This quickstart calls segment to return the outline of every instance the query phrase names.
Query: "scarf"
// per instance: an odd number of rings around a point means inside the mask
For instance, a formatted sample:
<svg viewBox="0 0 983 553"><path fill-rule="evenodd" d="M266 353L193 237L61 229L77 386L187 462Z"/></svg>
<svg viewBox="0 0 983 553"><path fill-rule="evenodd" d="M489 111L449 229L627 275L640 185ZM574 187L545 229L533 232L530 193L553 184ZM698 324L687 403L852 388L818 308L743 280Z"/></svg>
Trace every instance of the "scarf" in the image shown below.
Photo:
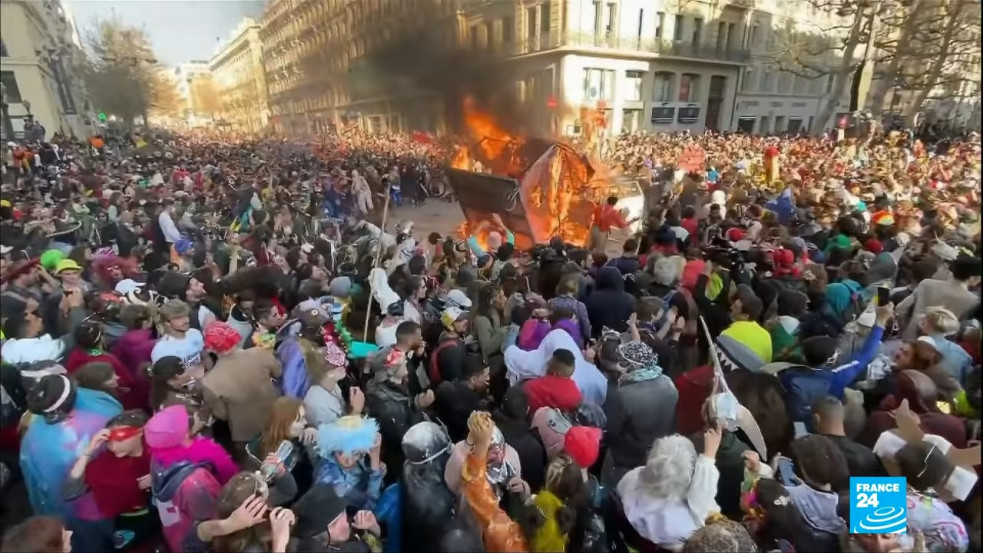
<svg viewBox="0 0 983 553"><path fill-rule="evenodd" d="M88 464L84 476L85 484L91 491L100 512L108 518L113 518L121 514L137 511L147 508L149 504L149 491L140 489L136 480L150 473L150 452L148 447L144 444L142 454L138 457L117 457L107 450L95 458Z"/></svg>

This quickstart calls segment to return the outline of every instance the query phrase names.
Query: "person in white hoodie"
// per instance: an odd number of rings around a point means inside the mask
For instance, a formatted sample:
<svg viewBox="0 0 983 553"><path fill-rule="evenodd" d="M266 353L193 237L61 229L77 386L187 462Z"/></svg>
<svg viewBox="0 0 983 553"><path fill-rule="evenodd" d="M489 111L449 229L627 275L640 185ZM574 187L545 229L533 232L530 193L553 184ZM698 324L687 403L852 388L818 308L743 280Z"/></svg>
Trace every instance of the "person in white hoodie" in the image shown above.
<svg viewBox="0 0 983 553"><path fill-rule="evenodd" d="M372 192L370 187L365 177L361 176L358 171L353 169L351 172L352 184L352 190L355 197L355 206L357 211L357 215L363 218L367 216L373 211Z"/></svg>
<svg viewBox="0 0 983 553"><path fill-rule="evenodd" d="M43 361L60 361L74 346L74 340L71 332L58 339L44 332L44 323L36 312L31 311L9 317L4 321L3 332L7 339L0 350L0 356L6 364L14 365L35 363ZM64 295L59 306L60 312L67 313L67 328L74 328L81 324L86 315L83 295L77 292Z"/></svg>
<svg viewBox="0 0 983 553"><path fill-rule="evenodd" d="M678 434L658 439L652 447L645 465L631 470L621 479L616 489L626 519L642 538L661 548L673 551L681 551L687 539L702 526L709 515L720 510L715 500L718 488L719 472L715 464L716 453L721 441L721 432L715 428L704 433L704 453L698 454L692 441Z"/></svg>

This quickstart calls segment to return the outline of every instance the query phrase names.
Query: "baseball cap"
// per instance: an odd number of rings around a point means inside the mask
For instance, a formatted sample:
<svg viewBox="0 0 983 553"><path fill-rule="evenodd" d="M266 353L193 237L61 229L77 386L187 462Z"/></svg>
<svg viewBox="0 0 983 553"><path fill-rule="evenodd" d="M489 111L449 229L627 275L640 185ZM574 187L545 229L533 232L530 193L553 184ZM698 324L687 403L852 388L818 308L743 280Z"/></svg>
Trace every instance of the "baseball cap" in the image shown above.
<svg viewBox="0 0 983 553"><path fill-rule="evenodd" d="M125 279L116 284L114 290L116 293L125 295L139 291L146 284L139 283L132 279Z"/></svg>
<svg viewBox="0 0 983 553"><path fill-rule="evenodd" d="M456 307L465 310L469 309L472 305L472 301L468 297L462 290L454 289L447 293L445 304L448 307Z"/></svg>
<svg viewBox="0 0 983 553"><path fill-rule="evenodd" d="M82 267L73 259L64 259L55 264L55 272L56 274L60 273L64 271L81 271Z"/></svg>
<svg viewBox="0 0 983 553"><path fill-rule="evenodd" d="M456 307L448 307L441 313L441 322L445 327L450 328L454 323L463 319L467 316L468 313Z"/></svg>

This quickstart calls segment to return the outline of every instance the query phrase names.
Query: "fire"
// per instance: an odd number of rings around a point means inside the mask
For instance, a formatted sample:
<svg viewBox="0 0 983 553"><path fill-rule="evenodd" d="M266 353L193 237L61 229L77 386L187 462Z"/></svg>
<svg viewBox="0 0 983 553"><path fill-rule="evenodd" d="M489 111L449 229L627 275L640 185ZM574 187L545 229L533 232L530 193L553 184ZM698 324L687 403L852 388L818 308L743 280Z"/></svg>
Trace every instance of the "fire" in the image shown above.
<svg viewBox="0 0 983 553"><path fill-rule="evenodd" d="M509 144L521 143L520 140L501 129L492 116L478 109L473 99L469 98L464 101L463 109L464 119L472 138L479 141L480 148L489 160L496 160L500 158Z"/></svg>
<svg viewBox="0 0 983 553"><path fill-rule="evenodd" d="M595 160L588 164L569 144L558 143L531 166L526 167L520 156L526 140L505 131L490 114L480 110L473 100L469 99L463 103L463 116L468 136L468 144L457 146L450 162L451 167L467 171L489 171L494 174L514 176L519 181L526 206L526 215L532 228L534 241L543 241L555 236L562 237L567 243L584 244L589 240L589 226L593 203L603 199L612 175L605 170L594 173ZM456 231L463 238L469 236L469 231L476 221L464 222ZM477 236L483 247L488 236Z"/></svg>

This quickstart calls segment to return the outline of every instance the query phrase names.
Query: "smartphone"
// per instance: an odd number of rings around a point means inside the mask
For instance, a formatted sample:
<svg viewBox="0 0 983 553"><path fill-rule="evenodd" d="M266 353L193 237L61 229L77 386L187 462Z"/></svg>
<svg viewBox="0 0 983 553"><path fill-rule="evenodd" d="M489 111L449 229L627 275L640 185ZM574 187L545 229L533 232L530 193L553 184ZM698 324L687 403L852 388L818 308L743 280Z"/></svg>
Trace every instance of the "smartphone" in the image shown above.
<svg viewBox="0 0 983 553"><path fill-rule="evenodd" d="M890 289L886 287L877 287L877 306L882 306L887 305L890 301Z"/></svg>

